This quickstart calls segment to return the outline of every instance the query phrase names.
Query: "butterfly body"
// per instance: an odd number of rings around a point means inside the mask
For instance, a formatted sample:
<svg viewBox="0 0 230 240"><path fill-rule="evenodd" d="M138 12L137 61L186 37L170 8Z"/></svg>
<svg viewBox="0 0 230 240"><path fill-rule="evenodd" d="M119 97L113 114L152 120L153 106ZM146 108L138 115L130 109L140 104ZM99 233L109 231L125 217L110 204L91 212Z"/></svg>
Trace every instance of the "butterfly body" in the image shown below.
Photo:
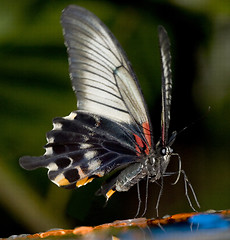
<svg viewBox="0 0 230 240"><path fill-rule="evenodd" d="M56 118L53 121L53 129L47 133L47 143L45 147L46 151L44 155L39 157L24 156L20 160L20 165L24 168L30 170L42 167L48 168L48 176L50 180L60 187L73 188L85 185L95 179L117 171L116 176L108 183L103 186L101 192L109 199L115 191L127 191L142 179L146 178L152 182L163 178L172 154L171 146L175 138L175 134L168 141L168 134L170 115L172 81L171 76L171 56L169 50L169 40L166 32L163 27L159 27L159 35L162 64L162 118L161 122L162 136L158 143L154 145L152 130L148 111L136 76L123 50L117 40L104 24L92 13L81 7L71 5L62 12L62 23L64 36L69 56L70 75L73 88L77 97L77 111L72 112L69 116Z"/></svg>
<svg viewBox="0 0 230 240"><path fill-rule="evenodd" d="M137 184L140 180L145 178L147 177L152 182L154 182L161 178L167 168L172 150L170 149L167 155L163 156L157 157L156 153L151 153L145 158L140 159L140 163L135 163L128 167L120 173L113 188L120 192L123 191L128 191L133 185Z"/></svg>

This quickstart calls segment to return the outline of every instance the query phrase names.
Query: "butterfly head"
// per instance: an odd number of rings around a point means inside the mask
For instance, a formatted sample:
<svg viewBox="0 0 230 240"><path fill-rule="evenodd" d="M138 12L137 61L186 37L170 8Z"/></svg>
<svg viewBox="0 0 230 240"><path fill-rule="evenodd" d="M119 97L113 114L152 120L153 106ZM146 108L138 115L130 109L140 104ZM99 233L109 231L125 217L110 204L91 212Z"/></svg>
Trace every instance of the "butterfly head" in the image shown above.
<svg viewBox="0 0 230 240"><path fill-rule="evenodd" d="M177 133L175 132L173 132L171 136L167 142L165 144L162 140L162 139L159 140L155 147L155 152L150 162L152 170L149 171L152 172L151 176L151 181L153 182L160 178L165 172L169 163L171 155L173 154L173 150L171 147L175 140Z"/></svg>
<svg viewBox="0 0 230 240"><path fill-rule="evenodd" d="M160 148L157 152L157 157L155 157L159 159L160 170L161 172L165 172L166 169L170 160L170 158L173 152L173 150L170 146L166 145L168 146L164 146L160 147Z"/></svg>
<svg viewBox="0 0 230 240"><path fill-rule="evenodd" d="M166 142L161 139L158 142L155 147L155 151L157 156L161 157L168 156L172 154L173 150L171 147L173 144L176 138L177 134L177 133L178 132L174 131L171 136Z"/></svg>

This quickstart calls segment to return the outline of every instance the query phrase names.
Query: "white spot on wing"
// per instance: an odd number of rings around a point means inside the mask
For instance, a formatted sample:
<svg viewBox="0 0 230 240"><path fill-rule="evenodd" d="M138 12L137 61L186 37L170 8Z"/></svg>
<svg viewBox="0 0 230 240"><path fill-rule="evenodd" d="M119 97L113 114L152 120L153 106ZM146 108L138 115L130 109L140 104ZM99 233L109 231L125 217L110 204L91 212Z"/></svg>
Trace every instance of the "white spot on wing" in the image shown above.
<svg viewBox="0 0 230 240"><path fill-rule="evenodd" d="M101 165L101 161L98 159L96 160L94 160L90 162L88 168L90 171L94 171L98 169Z"/></svg>
<svg viewBox="0 0 230 240"><path fill-rule="evenodd" d="M97 155L97 151L89 151L85 153L84 156L86 159L91 159Z"/></svg>
<svg viewBox="0 0 230 240"><path fill-rule="evenodd" d="M62 124L60 123L53 123L53 130L62 130Z"/></svg>
<svg viewBox="0 0 230 240"><path fill-rule="evenodd" d="M50 170L48 171L54 171L58 170L58 167L56 163L53 162L51 163L46 167Z"/></svg>
<svg viewBox="0 0 230 240"><path fill-rule="evenodd" d="M72 112L67 116L62 118L69 120L74 120L77 115L77 113L73 112Z"/></svg>
<svg viewBox="0 0 230 240"><path fill-rule="evenodd" d="M92 147L92 145L90 144L84 143L80 145L80 149L86 149Z"/></svg>
<svg viewBox="0 0 230 240"><path fill-rule="evenodd" d="M54 143L54 137L49 137L51 138L47 138L47 142L50 143Z"/></svg>
<svg viewBox="0 0 230 240"><path fill-rule="evenodd" d="M53 154L53 150L52 147L48 147L47 146L46 151L44 155L52 155Z"/></svg>

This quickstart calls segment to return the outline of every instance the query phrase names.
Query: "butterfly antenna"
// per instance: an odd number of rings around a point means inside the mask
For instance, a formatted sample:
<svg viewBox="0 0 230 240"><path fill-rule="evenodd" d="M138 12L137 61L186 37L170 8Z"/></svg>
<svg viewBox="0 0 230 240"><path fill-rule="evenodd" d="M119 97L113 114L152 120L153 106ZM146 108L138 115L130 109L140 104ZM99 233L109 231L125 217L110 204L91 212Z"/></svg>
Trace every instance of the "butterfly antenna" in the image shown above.
<svg viewBox="0 0 230 240"><path fill-rule="evenodd" d="M196 124L198 122L206 118L209 113L211 110L211 106L209 106L207 112L203 115L192 122L188 125L183 128L179 131L178 131L176 135L183 133L182 132Z"/></svg>

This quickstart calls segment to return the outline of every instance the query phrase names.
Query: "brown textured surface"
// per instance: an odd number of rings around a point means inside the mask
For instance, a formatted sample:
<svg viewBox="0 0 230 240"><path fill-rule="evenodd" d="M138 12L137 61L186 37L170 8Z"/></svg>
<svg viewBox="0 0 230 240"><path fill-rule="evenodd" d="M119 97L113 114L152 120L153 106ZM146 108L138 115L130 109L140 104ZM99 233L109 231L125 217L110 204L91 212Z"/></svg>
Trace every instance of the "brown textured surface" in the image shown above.
<svg viewBox="0 0 230 240"><path fill-rule="evenodd" d="M136 227L143 229L149 227L158 226L160 227L166 225L182 222L186 222L190 217L201 213L193 212L191 213L185 213L177 214L167 217L159 219L153 219L139 218L124 220L119 220L109 223L104 224L93 227L89 226L84 226L78 227L74 229L63 229L51 230L46 232L33 234L31 235L27 235L13 236L7 239L17 239L15 240L24 239L82 239L105 239L110 236L110 238L117 238L112 234L116 233L123 232ZM226 210L218 211L210 210L202 213L210 214L217 213L226 216L230 216L230 210Z"/></svg>

